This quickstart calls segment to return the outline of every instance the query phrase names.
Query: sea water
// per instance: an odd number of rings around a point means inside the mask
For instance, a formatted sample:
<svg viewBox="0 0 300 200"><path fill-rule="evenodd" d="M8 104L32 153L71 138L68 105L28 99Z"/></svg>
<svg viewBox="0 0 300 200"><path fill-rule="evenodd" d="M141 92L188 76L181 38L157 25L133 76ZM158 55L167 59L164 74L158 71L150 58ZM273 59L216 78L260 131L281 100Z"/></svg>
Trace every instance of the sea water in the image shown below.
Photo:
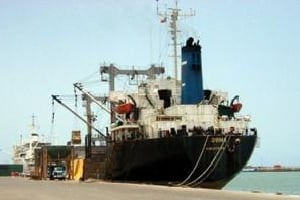
<svg viewBox="0 0 300 200"><path fill-rule="evenodd" d="M230 182L223 188L224 190L245 191L257 192L272 193L290 195L300 195L300 172L242 172L238 175Z"/></svg>

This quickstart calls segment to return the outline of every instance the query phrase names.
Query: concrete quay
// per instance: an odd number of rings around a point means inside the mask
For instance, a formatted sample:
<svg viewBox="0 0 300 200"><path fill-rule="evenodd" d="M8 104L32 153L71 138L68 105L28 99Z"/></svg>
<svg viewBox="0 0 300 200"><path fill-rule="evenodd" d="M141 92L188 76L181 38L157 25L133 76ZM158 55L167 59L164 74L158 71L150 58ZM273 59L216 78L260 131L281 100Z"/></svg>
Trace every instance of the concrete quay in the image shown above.
<svg viewBox="0 0 300 200"><path fill-rule="evenodd" d="M194 188L171 187L140 184L136 184L116 183L96 181L77 182L73 181L52 181L30 180L26 178L16 177L0 177L0 199L7 200L83 200L92 199L115 200L149 200L197 200L266 200L300 200L300 196L292 196L271 194L244 192L239 192L219 190L214 190Z"/></svg>

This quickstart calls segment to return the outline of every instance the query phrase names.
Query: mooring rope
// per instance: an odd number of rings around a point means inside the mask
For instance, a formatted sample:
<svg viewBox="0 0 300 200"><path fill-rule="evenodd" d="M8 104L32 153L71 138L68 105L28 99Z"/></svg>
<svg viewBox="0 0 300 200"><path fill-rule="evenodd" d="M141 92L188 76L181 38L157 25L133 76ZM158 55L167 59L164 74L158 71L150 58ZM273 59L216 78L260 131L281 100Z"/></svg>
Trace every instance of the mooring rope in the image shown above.
<svg viewBox="0 0 300 200"><path fill-rule="evenodd" d="M206 146L207 143L210 136L208 136L210 135L206 136L206 139L201 151L201 153L200 153L196 163L193 169L186 179L180 183L178 184L176 184L176 186L180 186L185 184L191 177L194 173L196 169L197 169L201 159L205 150Z"/></svg>
<svg viewBox="0 0 300 200"><path fill-rule="evenodd" d="M228 145L227 144L227 143L230 139L230 138L229 136L229 140L227 140L228 136L225 136L225 140L222 143L219 149L215 155L213 159L210 164L203 173L194 180L187 184L185 185L190 186L194 184L199 181L199 179L200 181L200 183L212 173L212 169L211 171L206 177L205 174L211 169L212 166L213 168L214 162L216 167L216 165L217 165L225 150L225 148L224 144ZM223 152L220 157L219 154L223 148ZM216 164L215 162L216 158L217 160ZM203 178L203 180L202 177L205 176L205 178ZM217 159L217 158L219 155L219 158ZM215 167L214 167L213 169L215 169ZM201 181L200 179L201 179L202 179ZM197 184L198 186L198 183Z"/></svg>
<svg viewBox="0 0 300 200"><path fill-rule="evenodd" d="M229 136L229 138L226 144L226 146L224 146L224 149L216 162L216 163L208 174L200 181L194 185L192 186L194 187L199 186L205 179L206 181L206 179L215 169L218 164L224 153L226 148L225 148L228 144L230 141L231 136Z"/></svg>

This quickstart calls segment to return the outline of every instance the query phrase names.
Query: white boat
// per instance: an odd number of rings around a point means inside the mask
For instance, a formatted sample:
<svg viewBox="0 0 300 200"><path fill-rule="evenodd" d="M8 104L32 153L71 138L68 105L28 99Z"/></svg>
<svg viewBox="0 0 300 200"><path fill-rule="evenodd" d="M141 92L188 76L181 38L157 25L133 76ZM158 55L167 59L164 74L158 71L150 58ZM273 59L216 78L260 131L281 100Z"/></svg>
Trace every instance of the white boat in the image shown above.
<svg viewBox="0 0 300 200"><path fill-rule="evenodd" d="M34 155L35 149L40 148L45 145L49 145L52 143L45 142L40 138L38 133L37 132L37 128L35 124L34 116L32 116L32 120L31 129L29 134L29 138L24 140L23 141L22 136L20 136L20 140L17 144L13 146L13 155L12 159L14 164L19 164L23 165L23 174L27 176L31 174L32 171L33 173L35 162L35 157Z"/></svg>

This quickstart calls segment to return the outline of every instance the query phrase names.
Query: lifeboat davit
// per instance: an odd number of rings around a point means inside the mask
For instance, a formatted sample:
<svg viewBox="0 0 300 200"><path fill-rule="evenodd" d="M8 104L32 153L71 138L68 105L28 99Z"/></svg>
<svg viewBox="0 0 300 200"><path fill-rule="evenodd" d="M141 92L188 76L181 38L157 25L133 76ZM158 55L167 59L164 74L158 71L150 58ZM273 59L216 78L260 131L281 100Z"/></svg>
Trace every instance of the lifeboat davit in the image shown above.
<svg viewBox="0 0 300 200"><path fill-rule="evenodd" d="M130 103L125 103L127 104L122 104L118 105L115 107L115 111L119 114L124 114L129 113L133 111L134 105Z"/></svg>

